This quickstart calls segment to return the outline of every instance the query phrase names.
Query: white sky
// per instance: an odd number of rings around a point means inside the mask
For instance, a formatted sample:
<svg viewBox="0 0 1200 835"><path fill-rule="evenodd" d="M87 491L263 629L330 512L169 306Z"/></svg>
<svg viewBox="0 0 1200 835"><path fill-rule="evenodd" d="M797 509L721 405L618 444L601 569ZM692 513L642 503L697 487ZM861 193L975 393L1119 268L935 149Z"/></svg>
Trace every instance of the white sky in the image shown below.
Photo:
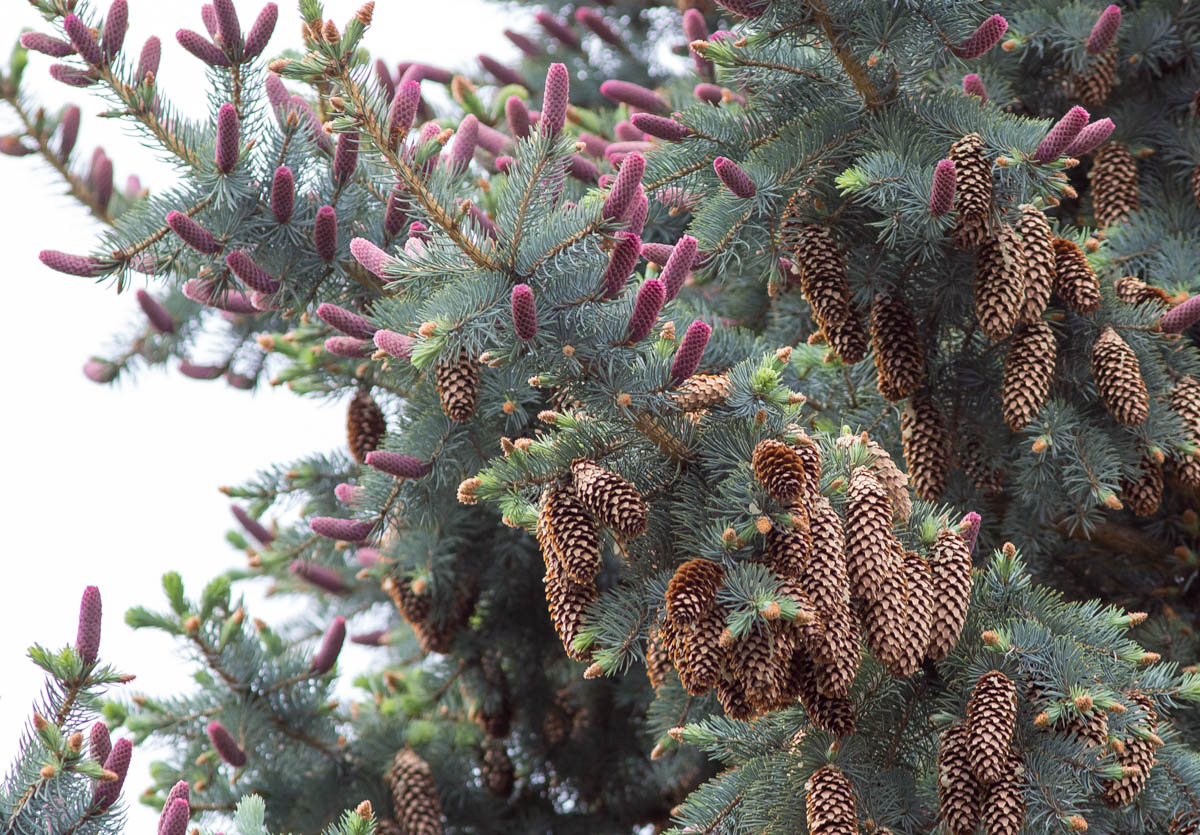
<svg viewBox="0 0 1200 835"><path fill-rule="evenodd" d="M7 356L1 507L5 508L6 559L0 599L5 625L0 634L0 770L6 771L44 677L24 656L33 641L57 648L74 640L79 597L86 584L99 585L105 602L101 658L138 677L129 689L160 695L191 687L188 665L174 656L176 644L159 634L125 627L124 611L133 605L166 606L159 581L165 570L178 570L193 597L212 576L245 560L224 542L222 533L234 524L218 485L239 483L264 466L344 443L343 408L302 400L284 390L238 392L221 381L199 382L159 369L110 389L90 382L80 372L86 357L110 347L109 337L140 315L131 290L117 297L115 289L48 270L36 258L42 248L86 254L99 225L63 191L48 164L0 156L0 244L5 254L5 327L0 328L0 355ZM532 31L532 14L514 22L498 5L476 0L442 0L430 4L379 0L365 46L390 63L414 59L454 68L472 67L478 51L506 58L514 52L500 32L506 26ZM52 112L71 101L84 111L76 153L82 161L100 144L114 161L117 189L135 172L150 189L169 183L171 174L118 121L97 118L105 102L48 78L49 57L33 53L23 82ZM130 26L124 45L135 54L149 34L158 35L164 47L158 80L163 93L192 115L205 100L201 64L176 44L173 34L180 27L203 32L198 1L129 0ZM131 810L128 831L152 832L158 818L135 800L149 783L150 750L136 749L125 791ZM47 31L38 14L26 3L8 2L0 22L0 55L7 69L8 48L25 28ZM278 0L280 16L267 56L298 43L299 18L293 2ZM341 26L361 4L358 0L325 0L326 15ZM245 32L266 0L236 0ZM17 123L6 105L0 105L0 134L11 132ZM368 658L369 649L348 646L347 667Z"/></svg>

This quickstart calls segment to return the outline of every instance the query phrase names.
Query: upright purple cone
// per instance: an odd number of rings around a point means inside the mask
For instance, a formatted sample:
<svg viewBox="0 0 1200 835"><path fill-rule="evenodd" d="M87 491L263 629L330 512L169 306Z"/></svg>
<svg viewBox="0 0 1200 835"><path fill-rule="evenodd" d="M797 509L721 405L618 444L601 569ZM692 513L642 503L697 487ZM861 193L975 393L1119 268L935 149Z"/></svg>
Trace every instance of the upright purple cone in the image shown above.
<svg viewBox="0 0 1200 835"><path fill-rule="evenodd" d="M719 155L714 161L713 166L716 173L724 185L736 196L743 199L747 199L754 196L756 192L756 188L753 182L743 169L731 160Z"/></svg>
<svg viewBox="0 0 1200 835"><path fill-rule="evenodd" d="M292 216L294 209L295 185L293 173L287 166L280 166L273 174L271 190L271 205L272 213L277 221L282 224L288 223Z"/></svg>
<svg viewBox="0 0 1200 835"><path fill-rule="evenodd" d="M249 61L257 57L264 49L270 39L276 24L278 15L278 6L274 3L267 3L263 8L248 33L245 42L242 53L242 61Z"/></svg>
<svg viewBox="0 0 1200 835"><path fill-rule="evenodd" d="M231 104L227 103L220 106L217 118L215 159L218 170L225 174L232 171L237 162L240 149L240 128L238 115L235 107Z"/></svg>
<svg viewBox="0 0 1200 835"><path fill-rule="evenodd" d="M310 672L315 674L322 675L330 671L333 667L342 648L346 635L345 617L335 617L325 634L321 644L310 665Z"/></svg>
<svg viewBox="0 0 1200 835"><path fill-rule="evenodd" d="M1087 124L1090 117L1087 111L1083 107L1075 106L1059 120L1040 143L1033 156L1034 161L1041 163L1047 163L1059 159L1080 132Z"/></svg>
<svg viewBox="0 0 1200 835"><path fill-rule="evenodd" d="M1099 54L1108 50L1115 40L1122 18L1122 11L1118 5L1109 5L1102 12L1090 32L1086 47L1089 54Z"/></svg>
<svg viewBox="0 0 1200 835"><path fill-rule="evenodd" d="M641 242L639 235L628 230L615 233L616 242L611 251L609 264L603 278L606 298L612 298L619 294L632 274L640 256Z"/></svg>
<svg viewBox="0 0 1200 835"><path fill-rule="evenodd" d="M107 13L102 33L101 46L102 52L106 61L110 61L118 54L122 47L128 24L128 9L127 0L113 0Z"/></svg>
<svg viewBox="0 0 1200 835"><path fill-rule="evenodd" d="M548 69L546 77L541 116L539 127L542 133L555 137L564 129L569 97L569 74L565 65L560 63L552 63Z"/></svg>
<svg viewBox="0 0 1200 835"><path fill-rule="evenodd" d="M665 264L660 278L665 288L668 300L672 299L678 294L691 270L698 252L698 240L690 235L684 235L677 242Z"/></svg>
<svg viewBox="0 0 1200 835"><path fill-rule="evenodd" d="M174 321L162 304L155 299L144 289L139 289L136 294L136 300L154 329L161 333L174 333L176 329Z"/></svg>
<svg viewBox="0 0 1200 835"><path fill-rule="evenodd" d="M632 343L636 343L646 338L657 319L662 306L666 299L666 290L662 282L657 279L651 279L643 283L639 289L631 316L627 332L627 340Z"/></svg>
<svg viewBox="0 0 1200 835"><path fill-rule="evenodd" d="M108 809L119 797L127 774L132 752L132 742L127 739L118 739L105 759L104 765L105 769L117 775L117 780L97 783L93 795L93 802L96 807L102 810Z"/></svg>
<svg viewBox="0 0 1200 835"><path fill-rule="evenodd" d="M698 368L712 331L711 326L704 322L698 320L692 322L687 329L673 361L671 369L671 384L677 386L693 375Z"/></svg>
<svg viewBox="0 0 1200 835"><path fill-rule="evenodd" d="M474 155L478 142L479 121L474 114L467 114L460 123L454 135L454 144L448 159L448 167L453 173L460 174L466 171Z"/></svg>
<svg viewBox="0 0 1200 835"><path fill-rule="evenodd" d="M275 539L275 535L267 528L238 505L231 505L230 510L240 525L255 539L263 546L269 545Z"/></svg>
<svg viewBox="0 0 1200 835"><path fill-rule="evenodd" d="M93 585L85 588L80 605L75 648L87 666L94 663L98 655L101 634L102 606L101 596L98 587Z"/></svg>
<svg viewBox="0 0 1200 835"><path fill-rule="evenodd" d="M629 154L624 160L603 206L603 216L607 219L616 219L622 217L635 199L645 170L645 158L640 154L635 152Z"/></svg>
<svg viewBox="0 0 1200 835"><path fill-rule="evenodd" d="M227 255L225 260L227 265L238 279L252 290L269 295L277 292L280 286L280 281L268 273L253 260L245 250L235 250Z"/></svg>
<svg viewBox="0 0 1200 835"><path fill-rule="evenodd" d="M163 808L158 825L157 835L186 835L190 813L189 801L182 798L169 799Z"/></svg>
<svg viewBox="0 0 1200 835"><path fill-rule="evenodd" d="M987 92L979 75L975 73L969 73L964 76L962 80L962 89L965 94L978 97L982 106L988 99Z"/></svg>
<svg viewBox="0 0 1200 835"><path fill-rule="evenodd" d="M335 185L340 187L346 184L353 176L357 165L358 157L359 136L358 132L340 133L337 142L332 167L332 176Z"/></svg>
<svg viewBox="0 0 1200 835"><path fill-rule="evenodd" d="M143 43L135 73L136 80L140 83L145 81L150 74L157 75L161 54L161 40L156 36L151 36Z"/></svg>
<svg viewBox="0 0 1200 835"><path fill-rule="evenodd" d="M959 525L959 533L967 545L969 552L973 555L981 525L981 515L973 511L966 514Z"/></svg>
<svg viewBox="0 0 1200 835"><path fill-rule="evenodd" d="M931 214L935 217L939 217L947 213L952 208L956 187L956 178L955 163L949 159L943 159L937 163L934 173L929 205Z"/></svg>
<svg viewBox="0 0 1200 835"><path fill-rule="evenodd" d="M202 254L210 255L218 253L221 249L221 244L213 235L190 216L182 212L173 210L167 214L166 221L168 227L185 243L193 249Z"/></svg>
<svg viewBox="0 0 1200 835"><path fill-rule="evenodd" d="M233 736L223 724L215 720L208 724L206 730L211 743L223 761L235 767L243 767L247 761L246 753L237 743Z"/></svg>
<svg viewBox="0 0 1200 835"><path fill-rule="evenodd" d="M1007 30L1008 24L1006 19L1002 15L994 14L988 18L977 28L973 34L960 44L951 48L951 52L956 56L962 59L967 60L978 58L998 44Z"/></svg>
<svg viewBox="0 0 1200 835"><path fill-rule="evenodd" d="M1077 158L1095 149L1105 142L1116 127L1110 118L1105 118L1084 126L1063 152L1064 156Z"/></svg>
<svg viewBox="0 0 1200 835"><path fill-rule="evenodd" d="M93 760L101 765L107 760L112 748L110 735L108 727L103 721L96 721L89 730L88 753Z"/></svg>
<svg viewBox="0 0 1200 835"><path fill-rule="evenodd" d="M536 305L532 289L526 284L519 284L513 287L511 295L511 314L515 332L519 339L526 341L533 339L537 335L538 327Z"/></svg>
<svg viewBox="0 0 1200 835"><path fill-rule="evenodd" d="M336 212L333 207L327 205L319 208L316 214L313 231L314 246L319 257L326 262L332 262L336 256L338 236L337 219Z"/></svg>

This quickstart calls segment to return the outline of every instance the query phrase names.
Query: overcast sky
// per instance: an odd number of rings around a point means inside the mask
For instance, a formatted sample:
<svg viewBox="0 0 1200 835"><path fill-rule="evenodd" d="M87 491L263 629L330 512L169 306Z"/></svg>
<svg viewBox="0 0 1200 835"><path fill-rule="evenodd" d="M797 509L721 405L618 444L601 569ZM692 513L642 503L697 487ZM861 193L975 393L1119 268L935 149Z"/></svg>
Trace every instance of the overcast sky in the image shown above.
<svg viewBox="0 0 1200 835"><path fill-rule="evenodd" d="M87 584L99 585L105 602L101 658L138 677L131 689L163 695L190 687L189 667L173 656L177 645L156 633L131 631L124 624L124 611L133 605L164 606L160 575L179 570L191 595L216 574L245 560L222 540L232 521L218 485L239 483L264 466L344 444L344 412L340 406L301 399L282 389L240 393L220 381L198 382L158 369L112 388L89 383L80 371L86 358L111 346L110 338L140 316L132 290L118 296L114 288L47 270L36 258L41 248L86 254L99 225L63 191L52 169L33 158L0 157L0 240L5 256L5 324L0 330L0 355L6 356L2 497L7 530L4 578L0 590L5 627L0 633L0 769L6 771L43 679L24 654L33 641L57 648L73 640L80 594ZM515 22L496 5L477 0L444 0L428 3L378 1L366 47L393 64L410 58L465 69L482 50L506 58L513 52L500 32L506 25L528 30L530 21ZM83 160L100 144L114 161L118 189L132 173L152 189L169 184L171 173L117 121L97 118L106 105L86 92L53 82L46 73L53 59L32 53L24 84L53 112L72 101L84 111L76 154ZM159 89L192 116L205 100L202 65L174 42L177 28L202 30L198 3L128 0L130 25L125 47L135 51L151 33L163 40ZM150 752L137 749L125 788L131 805L129 832L152 832L157 816L135 801L149 781ZM10 0L0 21L0 56L26 28L47 29L30 5ZM279 0L280 19L266 55L298 43L299 20L293 1ZM359 0L325 0L326 16L342 25L361 4ZM264 2L236 0L245 32ZM12 112L0 103L0 135L17 128ZM368 651L354 646L346 663L363 662Z"/></svg>

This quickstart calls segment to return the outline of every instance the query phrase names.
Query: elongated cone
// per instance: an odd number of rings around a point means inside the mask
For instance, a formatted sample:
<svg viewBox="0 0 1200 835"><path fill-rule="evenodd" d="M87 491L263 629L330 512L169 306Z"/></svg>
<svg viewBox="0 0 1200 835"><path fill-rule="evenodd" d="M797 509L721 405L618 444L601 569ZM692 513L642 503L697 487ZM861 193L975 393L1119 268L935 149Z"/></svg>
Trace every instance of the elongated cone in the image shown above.
<svg viewBox="0 0 1200 835"><path fill-rule="evenodd" d="M680 291L697 258L698 252L698 240L690 235L683 235L674 246L659 277L665 288L667 300L673 299Z"/></svg>
<svg viewBox="0 0 1200 835"><path fill-rule="evenodd" d="M894 675L905 677L913 675L920 667L927 649L934 608L932 573L925 559L915 553L909 552L903 556L902 566L907 594L907 610L901 642L901 650L890 669Z"/></svg>
<svg viewBox="0 0 1200 835"><path fill-rule="evenodd" d="M294 208L295 185L293 174L287 166L281 166L273 173L271 193L271 204L272 214L279 223L286 224L291 219Z"/></svg>
<svg viewBox="0 0 1200 835"><path fill-rule="evenodd" d="M1122 425L1133 426L1143 424L1149 416L1149 400L1146 386L1141 374L1137 355L1112 327L1106 327L1092 348L1092 372L1100 398L1112 416Z"/></svg>
<svg viewBox="0 0 1200 835"><path fill-rule="evenodd" d="M569 97L569 74L565 65L561 63L553 63L548 67L544 89L542 110L538 125L541 132L550 136L556 136L564 129Z"/></svg>
<svg viewBox="0 0 1200 835"><path fill-rule="evenodd" d="M968 753L972 771L981 785L990 786L1002 779L1007 771L1012 736L1015 724L1017 700L1015 685L1003 672L993 670L979 677L969 699L967 707Z"/></svg>
<svg viewBox="0 0 1200 835"><path fill-rule="evenodd" d="M724 569L720 564L703 558L695 558L678 566L668 584L665 596L666 609L673 624L680 626L687 626L699 621L715 604L717 593L723 583Z"/></svg>
<svg viewBox="0 0 1200 835"><path fill-rule="evenodd" d="M217 117L216 140L216 153L215 158L217 169L223 173L230 173L236 165L240 150L240 128L239 119L236 108L231 104L225 103L219 109Z"/></svg>
<svg viewBox="0 0 1200 835"><path fill-rule="evenodd" d="M121 49L128 24L128 6L126 0L113 0L110 6L106 16L102 34L101 47L105 60L111 61Z"/></svg>
<svg viewBox="0 0 1200 835"><path fill-rule="evenodd" d="M215 720L209 723L206 729L211 743L221 758L227 763L236 767L243 767L247 761L246 753L237 743L233 736L223 724Z"/></svg>
<svg viewBox="0 0 1200 835"><path fill-rule="evenodd" d="M1116 80L1117 72L1117 59L1116 50L1111 48L1091 61L1085 73L1074 75L1071 81L1075 96L1085 107L1098 108L1106 105ZM1078 156L1069 151L1068 156Z"/></svg>
<svg viewBox="0 0 1200 835"><path fill-rule="evenodd" d="M846 564L852 596L873 603L894 590L889 584L899 570L899 563L894 546L895 541L891 530L892 514L886 493L869 468L861 466L853 471L848 485L845 528L846 542Z"/></svg>
<svg viewBox="0 0 1200 835"><path fill-rule="evenodd" d="M944 493L950 467L950 445L943 418L937 406L927 392L922 391L915 393L901 416L901 428L904 456L912 487L917 496L928 501L936 501Z"/></svg>
<svg viewBox="0 0 1200 835"><path fill-rule="evenodd" d="M686 125L674 119L647 113L636 113L631 116L631 121L634 127L648 135L671 142L679 142L694 134L693 130ZM719 156L718 160L725 159Z"/></svg>
<svg viewBox="0 0 1200 835"><path fill-rule="evenodd" d="M114 744L104 763L104 769L117 775L117 779L111 781L98 783L94 789L93 798L94 805L101 810L109 808L117 799L120 795L124 780L127 775L132 753L132 742L127 739L119 739Z"/></svg>
<svg viewBox="0 0 1200 835"><path fill-rule="evenodd" d="M1020 207L1021 215L1015 228L1021 239L1021 247L1025 256L1024 285L1023 300L1017 324L1030 324L1040 321L1049 301L1055 281L1056 266L1053 238L1047 218L1040 210L1030 204L1024 204Z"/></svg>
<svg viewBox="0 0 1200 835"><path fill-rule="evenodd" d="M785 692L796 694L814 726L837 737L843 737L854 732L856 720L855 703L845 695L830 695L819 690L819 670L803 651L795 651L789 661L784 688ZM849 835L856 835L856 830L831 829L814 830L820 832L845 833Z"/></svg>
<svg viewBox="0 0 1200 835"><path fill-rule="evenodd" d="M74 14L68 13L63 17L62 25L72 44L83 60L94 67L101 67L105 62L100 47L86 24Z"/></svg>
<svg viewBox="0 0 1200 835"><path fill-rule="evenodd" d="M714 161L713 166L718 177L727 188L736 196L743 199L753 198L756 192L755 184L742 168L732 161L724 157L718 156Z"/></svg>
<svg viewBox="0 0 1200 835"><path fill-rule="evenodd" d="M458 422L466 422L473 416L476 407L480 376L480 366L465 350L461 350L456 361L443 361L435 365L436 385L444 413L452 420Z"/></svg>
<svg viewBox="0 0 1200 835"><path fill-rule="evenodd" d="M102 721L97 721L89 728L88 747L88 753L92 760L103 765L111 751L111 741L108 726Z"/></svg>
<svg viewBox="0 0 1200 835"><path fill-rule="evenodd" d="M477 117L472 114L467 114L460 123L454 137L454 144L447 162L449 170L455 173L462 173L466 171L473 156L478 142L478 133L479 123Z"/></svg>
<svg viewBox="0 0 1200 835"><path fill-rule="evenodd" d="M144 290L138 290L136 295L138 303L147 317L154 329L161 333L173 333L176 329L174 321L163 305Z"/></svg>
<svg viewBox="0 0 1200 835"><path fill-rule="evenodd" d="M1067 148L1064 152L1064 156L1078 158L1102 145L1113 132L1115 126L1110 118L1105 118L1085 126Z"/></svg>
<svg viewBox="0 0 1200 835"><path fill-rule="evenodd" d="M337 253L338 232L337 227L337 217L335 209L330 206L323 206L318 209L315 218L313 232L314 245L318 256L327 263L333 261Z"/></svg>
<svg viewBox="0 0 1200 835"><path fill-rule="evenodd" d="M1120 7L1116 5L1108 5L1099 16L1089 35L1086 47L1089 54L1099 54L1108 50L1115 40L1117 32L1121 22L1122 14Z"/></svg>
<svg viewBox="0 0 1200 835"><path fill-rule="evenodd" d="M1141 460L1139 473L1136 478L1122 481L1121 498L1127 509L1140 516L1151 516L1156 513L1161 503L1164 483L1162 466L1144 454Z"/></svg>
<svg viewBox="0 0 1200 835"><path fill-rule="evenodd" d="M1052 239L1055 255L1055 273L1054 290L1057 295L1078 313L1085 314L1094 312L1099 308L1101 301L1099 282L1084 253L1074 241L1056 237Z"/></svg>
<svg viewBox="0 0 1200 835"><path fill-rule="evenodd" d="M340 652L346 636L345 617L335 617L324 636L321 644L310 665L309 671L318 675L323 675L332 669Z"/></svg>
<svg viewBox="0 0 1200 835"><path fill-rule="evenodd" d="M568 24L560 20L548 12L543 11L536 14L535 18L539 25L553 38L568 48L577 50L581 48L581 43L578 36Z"/></svg>
<svg viewBox="0 0 1200 835"><path fill-rule="evenodd" d="M544 579L547 607L551 620L569 658L579 661L591 661L591 651L578 649L574 644L582 629L586 611L596 599L598 594L594 581L587 583L578 583L564 572L553 566L548 566Z"/></svg>
<svg viewBox="0 0 1200 835"><path fill-rule="evenodd" d="M314 533L325 538L342 541L355 542L363 542L368 536L374 527L374 522L370 520L359 521L332 517L315 517L310 520L310 526Z"/></svg>
<svg viewBox="0 0 1200 835"><path fill-rule="evenodd" d="M1008 27L1007 19L998 14L994 14L988 18L964 41L960 44L951 48L951 52L960 59L970 60L980 57L999 43Z"/></svg>
<svg viewBox="0 0 1200 835"><path fill-rule="evenodd" d="M871 328L877 374L877 386L884 398L894 402L911 395L921 384L925 376L925 354L916 320L905 297L897 291L876 294L871 313Z"/></svg>
<svg viewBox="0 0 1200 835"><path fill-rule="evenodd" d="M405 748L396 755L388 776L395 812L401 831L407 835L441 835L443 828L443 816L438 790L429 765L410 748Z"/></svg>
<svg viewBox="0 0 1200 835"><path fill-rule="evenodd" d="M623 217L635 200L637 196L645 168L645 159L641 154L634 152L626 156L621 165L615 180L603 205L602 214L607 219L617 219Z"/></svg>
<svg viewBox="0 0 1200 835"><path fill-rule="evenodd" d="M945 658L957 642L965 621L971 586L971 554L966 542L958 533L948 529L939 532L929 555L929 563L932 580L934 608L926 657L932 661L939 661Z"/></svg>
<svg viewBox="0 0 1200 835"><path fill-rule="evenodd" d="M235 518L242 527L263 546L270 544L275 538L275 534L242 508L236 505L231 505L230 509Z"/></svg>
<svg viewBox="0 0 1200 835"><path fill-rule="evenodd" d="M102 606L100 591L97 586L87 586L81 599L78 621L75 648L86 666L95 662L98 656L101 632Z"/></svg>
<svg viewBox="0 0 1200 835"><path fill-rule="evenodd" d="M858 828L854 787L849 779L836 765L826 765L816 770L805 783L805 806L808 831L814 835L856 835Z"/></svg>
<svg viewBox="0 0 1200 835"><path fill-rule="evenodd" d="M289 570L292 574L316 587L333 594L339 594L345 591L346 587L340 575L332 569L313 562L298 559L292 561L289 566Z"/></svg>
<svg viewBox="0 0 1200 835"><path fill-rule="evenodd" d="M1200 295L1195 295L1169 310L1160 317L1159 324L1161 329L1167 333L1182 333L1200 320Z"/></svg>
<svg viewBox="0 0 1200 835"><path fill-rule="evenodd" d="M975 73L965 74L962 80L962 86L963 92L967 95L972 95L978 97L981 105L986 103L988 98L986 89L979 75Z"/></svg>
<svg viewBox="0 0 1200 835"><path fill-rule="evenodd" d="M380 407L372 397L368 388L359 389L351 400L348 408L346 425L348 446L355 460L361 463L367 463L367 456L378 448L387 430L386 418Z"/></svg>
<svg viewBox="0 0 1200 835"><path fill-rule="evenodd" d="M1057 356L1057 344L1050 326L1040 319L1034 323L1020 327L1013 335L1006 360L1002 388L1002 409L1006 423L1015 432L1029 425L1036 417L1048 398Z"/></svg>
<svg viewBox="0 0 1200 835"><path fill-rule="evenodd" d="M952 231L952 240L956 248L967 250L977 248L989 234L992 205L992 164L984 155L985 147L980 134L972 133L965 136L951 146L948 158L955 163L956 187L954 205L956 212L955 224Z"/></svg>
<svg viewBox="0 0 1200 835"><path fill-rule="evenodd" d="M367 465L398 478L415 479L422 478L430 473L432 469L431 463L416 457L380 450L376 450L369 453L364 457Z"/></svg>
<svg viewBox="0 0 1200 835"><path fill-rule="evenodd" d="M1025 254L1022 244L1008 224L1001 224L994 235L984 241L977 252L974 295L975 309L981 330L992 339L1002 339L1010 334L1020 315L1023 307L1027 265Z"/></svg>
<svg viewBox="0 0 1200 835"><path fill-rule="evenodd" d="M953 159L943 159L937 163L933 177L929 203L930 211L933 216L939 217L947 213L953 206L956 184L955 165Z"/></svg>
<svg viewBox="0 0 1200 835"><path fill-rule="evenodd" d="M274 3L267 3L260 12L254 23L247 34L242 52L242 62L247 62L252 60L262 53L271 37L278 17L278 6Z"/></svg>
<svg viewBox="0 0 1200 835"><path fill-rule="evenodd" d="M1056 123L1041 142L1035 151L1033 158L1035 162L1048 163L1058 159L1089 121L1089 114L1083 107L1075 106Z"/></svg>
<svg viewBox="0 0 1200 835"><path fill-rule="evenodd" d="M392 99L389 109L388 117L389 143L394 150L400 138L404 136L409 132L416 117L421 100L420 85L419 81L409 80L399 85Z"/></svg>
<svg viewBox="0 0 1200 835"><path fill-rule="evenodd" d="M601 94L619 104L624 104L654 113L664 114L670 110L669 103L663 98L653 91L631 82L620 80L609 80L602 83L600 87Z"/></svg>
<svg viewBox="0 0 1200 835"><path fill-rule="evenodd" d="M103 264L96 259L86 256L79 256L52 250L42 250L39 254L39 260L46 266L61 273L85 277L93 277L103 269Z"/></svg>
<svg viewBox="0 0 1200 835"><path fill-rule="evenodd" d="M639 257L641 246L641 241L637 234L630 231L622 231L615 234L616 242L611 251L609 264L604 274L603 281L606 297L611 298L619 294L632 274Z"/></svg>
<svg viewBox="0 0 1200 835"><path fill-rule="evenodd" d="M368 322L365 318L346 309L329 303L324 303L317 307L317 315L327 324L348 336L368 340L372 339L377 329Z"/></svg>
<svg viewBox="0 0 1200 835"><path fill-rule="evenodd" d="M982 811L983 788L978 782L971 767L969 740L967 725L960 722L943 731L939 747L937 780L940 816L950 835L975 835L981 821Z"/></svg>
<svg viewBox="0 0 1200 835"><path fill-rule="evenodd" d="M601 564L599 533L591 515L574 490L568 487L555 487L543 492L537 528L537 536L547 568L564 573L577 584L592 584Z"/></svg>
<svg viewBox="0 0 1200 835"><path fill-rule="evenodd" d="M989 835L1019 835L1024 829L1026 814L1024 764L1020 756L1014 753L1010 755L1003 776L988 788L983 798L982 807L983 822Z"/></svg>
<svg viewBox="0 0 1200 835"><path fill-rule="evenodd" d="M190 814L189 802L182 798L169 799L163 808L158 825L158 835L186 835L187 827Z"/></svg>
<svg viewBox="0 0 1200 835"><path fill-rule="evenodd" d="M352 177L357 166L358 156L359 135L356 131L339 134L335 150L331 173L333 181L336 186L345 185Z"/></svg>
<svg viewBox="0 0 1200 835"><path fill-rule="evenodd" d="M704 321L694 321L688 327L677 351L670 370L671 386L678 386L693 375L699 366L712 331L712 327Z"/></svg>
<svg viewBox="0 0 1200 835"><path fill-rule="evenodd" d="M573 463L571 468L576 495L585 507L606 525L626 537L637 537L645 532L647 525L647 506L639 491L626 480L586 459L579 459Z"/></svg>
<svg viewBox="0 0 1200 835"><path fill-rule="evenodd" d="M1093 165L1088 174L1089 186L1093 200L1093 209L1097 225L1108 226L1127 220L1130 214L1140 208L1140 189L1137 163L1124 144L1110 141L1097 151Z"/></svg>
<svg viewBox="0 0 1200 835"><path fill-rule="evenodd" d="M636 343L646 338L658 318L659 312L666 298L666 290L662 282L656 278L645 281L639 289L630 320L626 336L629 343Z"/></svg>
<svg viewBox="0 0 1200 835"><path fill-rule="evenodd" d="M890 563L890 570L880 578L881 583L877 599L866 601L862 607L863 636L873 655L894 675L902 677L910 674L907 641L909 604L906 575L902 563L903 548L893 539L890 545L893 553Z"/></svg>
<svg viewBox="0 0 1200 835"><path fill-rule="evenodd" d="M75 48L70 42L61 40L39 32L24 32L19 39L20 45L26 49L43 53L52 57L60 58L75 54Z"/></svg>

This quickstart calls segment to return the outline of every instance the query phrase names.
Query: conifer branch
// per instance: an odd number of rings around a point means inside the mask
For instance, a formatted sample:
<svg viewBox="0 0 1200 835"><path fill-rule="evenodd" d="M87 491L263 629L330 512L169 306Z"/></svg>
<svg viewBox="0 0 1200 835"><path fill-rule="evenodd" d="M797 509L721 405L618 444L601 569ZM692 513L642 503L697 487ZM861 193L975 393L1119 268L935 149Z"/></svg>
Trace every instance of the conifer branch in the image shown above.
<svg viewBox="0 0 1200 835"><path fill-rule="evenodd" d="M832 51L861 97L868 110L875 110L881 103L881 96L870 81L866 67L859 62L844 43L844 37L831 18L824 0L804 0L813 12L814 19L821 28L829 42Z"/></svg>

